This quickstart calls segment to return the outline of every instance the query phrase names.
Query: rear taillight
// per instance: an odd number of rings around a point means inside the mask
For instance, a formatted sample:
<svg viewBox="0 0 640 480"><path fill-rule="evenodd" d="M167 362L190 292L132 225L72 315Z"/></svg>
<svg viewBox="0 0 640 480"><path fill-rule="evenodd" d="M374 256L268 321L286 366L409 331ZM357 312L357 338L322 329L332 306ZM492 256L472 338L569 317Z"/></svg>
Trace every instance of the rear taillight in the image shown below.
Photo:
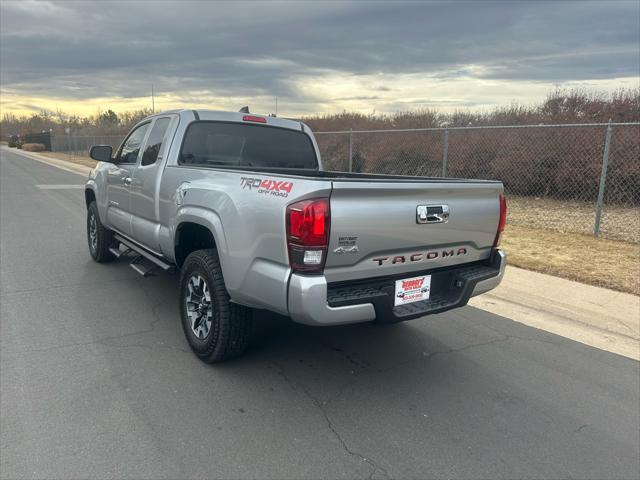
<svg viewBox="0 0 640 480"><path fill-rule="evenodd" d="M502 193L499 195L500 213L499 220L498 224L497 231L493 246L496 249L500 244L503 232L505 228L506 223L507 211L507 206L505 197Z"/></svg>
<svg viewBox="0 0 640 480"><path fill-rule="evenodd" d="M324 268L329 237L330 221L330 207L328 198L305 200L289 205L286 211L286 231L290 265L294 272L315 273L322 273Z"/></svg>

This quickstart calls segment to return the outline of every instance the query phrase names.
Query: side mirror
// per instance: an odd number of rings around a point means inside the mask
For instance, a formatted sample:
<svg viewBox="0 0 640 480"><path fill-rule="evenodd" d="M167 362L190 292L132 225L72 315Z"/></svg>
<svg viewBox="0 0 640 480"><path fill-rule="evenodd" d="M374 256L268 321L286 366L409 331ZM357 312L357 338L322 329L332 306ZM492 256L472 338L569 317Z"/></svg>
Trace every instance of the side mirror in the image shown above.
<svg viewBox="0 0 640 480"><path fill-rule="evenodd" d="M91 147L89 156L94 160L104 162L113 163L112 154L113 150L111 146L107 145L97 145Z"/></svg>

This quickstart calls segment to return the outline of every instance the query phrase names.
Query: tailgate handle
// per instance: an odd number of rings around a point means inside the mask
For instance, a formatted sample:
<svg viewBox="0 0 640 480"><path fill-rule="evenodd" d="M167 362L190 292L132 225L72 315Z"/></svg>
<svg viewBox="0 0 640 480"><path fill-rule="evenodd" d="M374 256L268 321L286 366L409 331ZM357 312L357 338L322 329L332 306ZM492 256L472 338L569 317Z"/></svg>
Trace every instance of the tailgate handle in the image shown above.
<svg viewBox="0 0 640 480"><path fill-rule="evenodd" d="M419 224L442 223L446 223L449 218L449 209L448 205L418 205L416 211L416 222Z"/></svg>

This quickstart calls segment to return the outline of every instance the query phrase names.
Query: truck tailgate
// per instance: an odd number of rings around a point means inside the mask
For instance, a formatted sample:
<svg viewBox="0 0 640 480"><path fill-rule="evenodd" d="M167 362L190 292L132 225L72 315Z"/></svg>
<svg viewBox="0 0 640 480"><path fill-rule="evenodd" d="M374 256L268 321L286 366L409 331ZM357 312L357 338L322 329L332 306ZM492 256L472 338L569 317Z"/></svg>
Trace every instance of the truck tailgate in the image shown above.
<svg viewBox="0 0 640 480"><path fill-rule="evenodd" d="M334 181L331 196L331 233L325 269L326 281L334 282L423 271L486 259L490 256L500 215L499 195L504 190L501 182L437 181L424 180L411 182L392 181L378 182ZM436 215L447 210L449 214L447 221L438 222ZM425 212L428 223L418 223L425 220ZM420 219L418 207L423 214Z"/></svg>

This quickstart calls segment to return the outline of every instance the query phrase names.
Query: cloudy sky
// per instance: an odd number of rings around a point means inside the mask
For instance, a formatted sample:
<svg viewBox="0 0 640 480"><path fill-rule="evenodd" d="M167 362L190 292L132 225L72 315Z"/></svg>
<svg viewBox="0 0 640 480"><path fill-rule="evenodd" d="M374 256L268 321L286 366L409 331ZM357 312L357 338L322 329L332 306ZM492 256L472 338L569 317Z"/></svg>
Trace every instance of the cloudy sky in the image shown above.
<svg viewBox="0 0 640 480"><path fill-rule="evenodd" d="M248 103L255 112L272 113L277 96L280 114L293 115L347 111L388 112L433 108L448 110L459 108L481 109L514 101L528 103L539 101L556 86L583 87L604 91L640 86L640 1L578 1L377 1L373 2L303 1L280 2L154 1L0 1L0 99L3 112L29 113L43 108L85 114L111 108L117 111L150 106L151 83L156 89L156 108L201 107L235 110Z"/></svg>

